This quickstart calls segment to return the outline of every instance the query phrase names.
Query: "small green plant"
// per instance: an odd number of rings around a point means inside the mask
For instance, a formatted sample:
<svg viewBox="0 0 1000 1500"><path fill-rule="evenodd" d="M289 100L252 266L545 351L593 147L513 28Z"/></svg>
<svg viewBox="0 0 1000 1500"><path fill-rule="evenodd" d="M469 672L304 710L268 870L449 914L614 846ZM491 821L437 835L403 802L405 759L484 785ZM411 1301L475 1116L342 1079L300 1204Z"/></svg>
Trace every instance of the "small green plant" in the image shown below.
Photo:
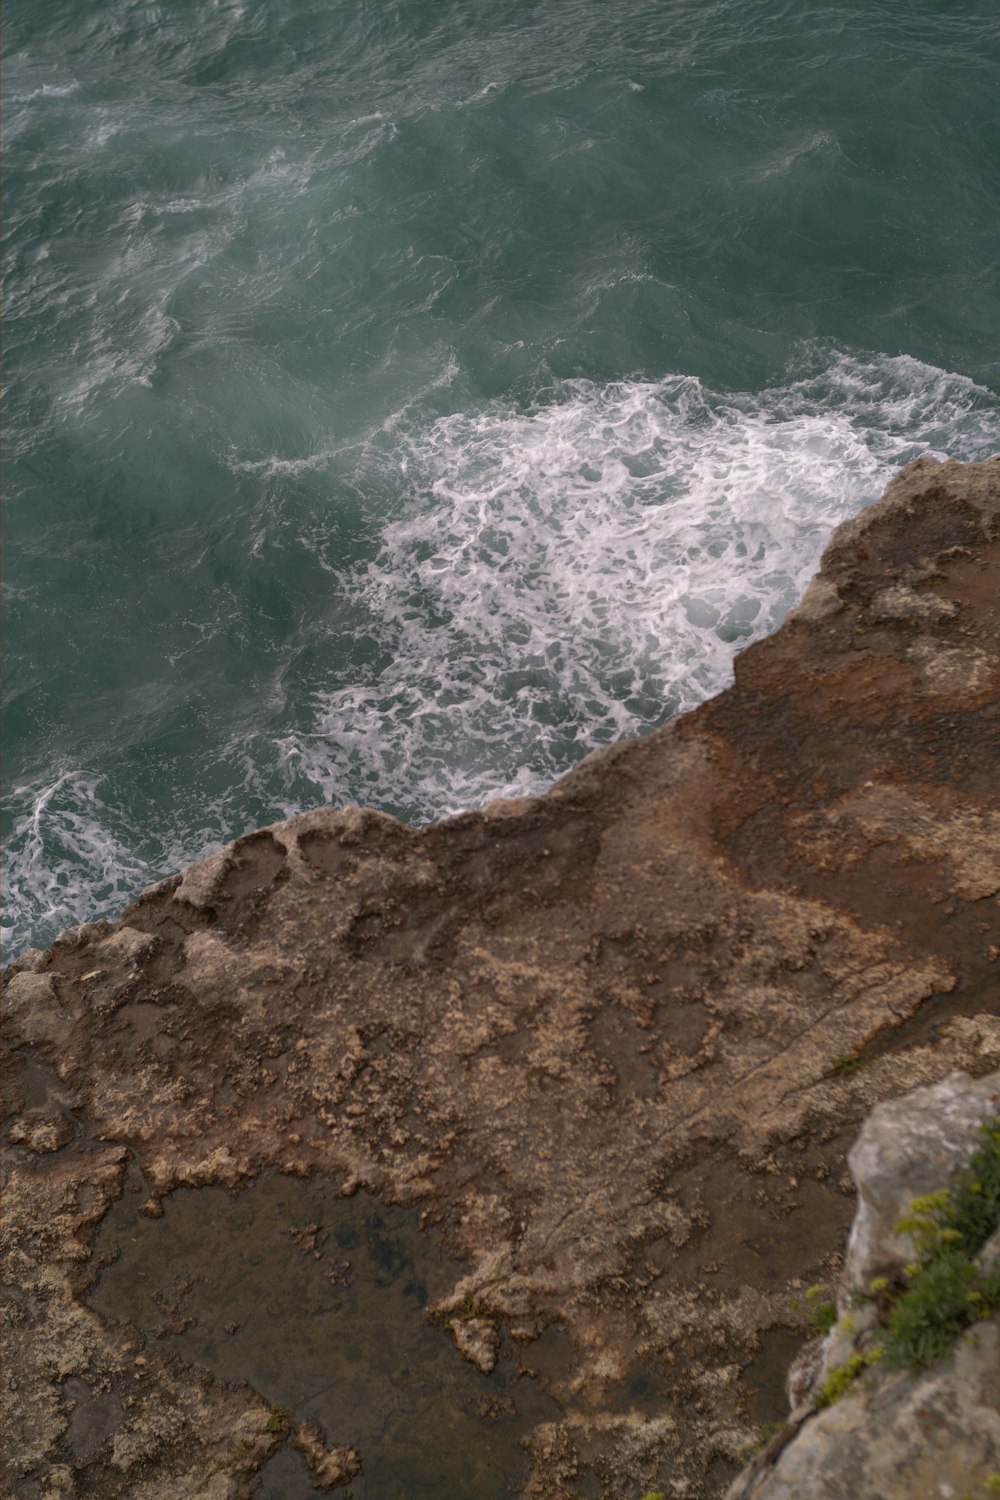
<svg viewBox="0 0 1000 1500"><path fill-rule="evenodd" d="M812 1326L816 1332L825 1335L838 1322L837 1307L835 1302L830 1301L817 1304L812 1310Z"/></svg>
<svg viewBox="0 0 1000 1500"><path fill-rule="evenodd" d="M993 1472L989 1475L985 1482L985 1489L992 1494L1000 1493L1000 1473Z"/></svg>
<svg viewBox="0 0 1000 1500"><path fill-rule="evenodd" d="M874 1345L853 1355L847 1360L832 1370L818 1393L814 1396L814 1403L819 1409L831 1406L845 1394L867 1368L881 1360L883 1351L880 1345Z"/></svg>
<svg viewBox="0 0 1000 1500"><path fill-rule="evenodd" d="M957 1231L948 1226L948 1218L954 1207L954 1194L947 1188L933 1193L913 1198L908 1213L898 1221L895 1227L896 1233L910 1235L922 1260L929 1258L941 1247L943 1236L950 1243L961 1238Z"/></svg>
<svg viewBox="0 0 1000 1500"><path fill-rule="evenodd" d="M818 1300L825 1297L825 1288L818 1284L808 1288L806 1292L806 1300L811 1304L810 1313L810 1322L814 1331L821 1334L827 1334L837 1321L837 1306L835 1302L828 1299L822 1301Z"/></svg>
<svg viewBox="0 0 1000 1500"><path fill-rule="evenodd" d="M461 1321L467 1321L471 1319L489 1316L489 1309L485 1303L477 1302L470 1292L465 1297L460 1309L452 1315L454 1319Z"/></svg>
<svg viewBox="0 0 1000 1500"><path fill-rule="evenodd" d="M844 1077L849 1076L856 1072L861 1067L861 1057L857 1054L851 1053L841 1055L835 1058L831 1065L831 1072L836 1076Z"/></svg>
<svg viewBox="0 0 1000 1500"><path fill-rule="evenodd" d="M427 1314L430 1320L445 1329L450 1331L455 1323L468 1321L475 1318L491 1317L491 1312L486 1303L476 1301L472 1294L467 1293L459 1309L448 1311L441 1309L437 1309Z"/></svg>
<svg viewBox="0 0 1000 1500"><path fill-rule="evenodd" d="M887 1339L887 1358L890 1365L915 1369L925 1368L943 1358L968 1326L1000 1304L1000 1269L985 1274L960 1251L952 1250L938 1254L918 1270L906 1291L893 1306L889 1316Z"/></svg>
<svg viewBox="0 0 1000 1500"><path fill-rule="evenodd" d="M287 1430L290 1424L289 1414L284 1409L277 1405L271 1406L266 1432L273 1434L281 1433Z"/></svg>
<svg viewBox="0 0 1000 1500"><path fill-rule="evenodd" d="M945 1189L913 1200L908 1213L895 1227L913 1238L919 1259L904 1269L909 1285L894 1301L889 1312L886 1345L887 1364L919 1370L941 1359L971 1324L1000 1306L1000 1263L985 1269L976 1262L976 1255L1000 1223L1000 1115L983 1127L983 1140L952 1190Z"/></svg>
<svg viewBox="0 0 1000 1500"><path fill-rule="evenodd" d="M882 1360L890 1367L920 1370L941 1360L975 1322L1000 1307L1000 1260L985 1268L976 1260L981 1248L1000 1225L1000 1119L999 1115L982 1127L982 1142L953 1186L914 1199L895 1230L911 1237L918 1257L904 1268L902 1288L882 1276L873 1280L869 1289L885 1324L877 1340L834 1369L814 1399L818 1407L830 1406L850 1388L868 1366ZM856 1331L857 1324L847 1315L839 1325L845 1335ZM991 1476L986 1487L1000 1495L1000 1475ZM822 1288L809 1288L809 1301L820 1295Z"/></svg>

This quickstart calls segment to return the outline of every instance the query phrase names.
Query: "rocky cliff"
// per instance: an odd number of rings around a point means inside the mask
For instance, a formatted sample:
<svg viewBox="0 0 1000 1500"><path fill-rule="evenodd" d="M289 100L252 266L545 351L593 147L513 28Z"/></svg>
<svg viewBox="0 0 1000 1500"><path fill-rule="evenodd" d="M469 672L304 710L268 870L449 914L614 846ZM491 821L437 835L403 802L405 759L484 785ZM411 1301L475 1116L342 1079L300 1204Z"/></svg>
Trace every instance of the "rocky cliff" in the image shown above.
<svg viewBox="0 0 1000 1500"><path fill-rule="evenodd" d="M875 1107L847 1157L858 1187L858 1203L836 1301L827 1312L837 1318L827 1334L806 1344L791 1368L788 1389L792 1410L787 1420L733 1485L725 1500L948 1500L984 1500L1000 1491L1000 1269L993 1268L1000 1255L1000 1071L976 1081L959 1071L936 1083ZM962 1183L971 1191L974 1209L967 1246L962 1247Z"/></svg>
<svg viewBox="0 0 1000 1500"><path fill-rule="evenodd" d="M854 1203L844 1156L871 1106L962 1069L977 1078L1000 1065L1000 461L968 466L922 460L902 471L879 502L836 532L805 598L777 634L740 656L731 690L652 736L593 755L542 798L493 805L419 832L370 811L322 809L258 832L144 893L115 924L86 925L11 966L3 987L7 1490L19 1496L250 1496L270 1455L294 1439L317 1488L333 1486L367 1460L352 1431L317 1427L310 1410L276 1410L268 1393L180 1359L183 1291L150 1287L170 1313L159 1338L89 1307L102 1269L94 1240L111 1204L132 1192L153 1224L180 1187L241 1186L274 1173L416 1209L449 1274L424 1312L484 1374L484 1424L542 1391L549 1407L524 1435L527 1496L708 1497L723 1493L768 1419L783 1415L783 1366L805 1332L804 1288L836 1282Z"/></svg>

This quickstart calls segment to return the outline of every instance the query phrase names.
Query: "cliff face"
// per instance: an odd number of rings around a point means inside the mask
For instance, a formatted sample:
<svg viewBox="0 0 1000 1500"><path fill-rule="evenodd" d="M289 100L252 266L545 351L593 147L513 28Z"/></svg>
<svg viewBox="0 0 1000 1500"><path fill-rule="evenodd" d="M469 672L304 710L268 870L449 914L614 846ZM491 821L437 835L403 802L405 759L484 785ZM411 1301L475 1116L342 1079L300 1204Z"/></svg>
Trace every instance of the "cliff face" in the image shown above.
<svg viewBox="0 0 1000 1500"><path fill-rule="evenodd" d="M880 502L837 531L803 602L776 635L738 658L734 688L652 736L593 755L543 798L495 805L419 832L369 811L320 809L239 840L214 858L145 892L116 924L80 928L7 972L4 1003L7 1332L9 1486L19 1495L249 1495L261 1464L305 1414L274 1420L260 1394L194 1375L127 1326L105 1326L82 1302L97 1272L88 1247L110 1202L141 1177L149 1216L178 1185L242 1184L263 1171L323 1177L418 1209L461 1266L435 1304L461 1351L486 1371L497 1358L534 1371L560 1406L528 1436L530 1496L720 1495L766 1412L774 1347L788 1342L797 1290L833 1276L853 1206L843 1156L871 1105L961 1068L980 1076L1000 1060L1000 459L968 466L922 460L902 472ZM313 1474L332 1476L351 1431L311 1432Z"/></svg>
<svg viewBox="0 0 1000 1500"><path fill-rule="evenodd" d="M1000 1227L995 1220L1000 1112L1000 1072L975 1080L958 1071L937 1083L875 1107L848 1157L858 1188L858 1204L837 1297L837 1321L824 1339L805 1345L788 1382L797 1405L788 1421L731 1487L726 1500L835 1500L847 1494L855 1500L948 1500L961 1495L976 1500L995 1492L1000 1480L1000 1316L979 1289L970 1300L952 1271L945 1275L945 1244L933 1230L954 1208L964 1169L992 1210L969 1252L957 1252L968 1266L990 1267L1000 1254ZM924 1264L923 1277L934 1274L935 1296L907 1319L906 1349L892 1348L887 1335L904 1295L921 1297L913 1267ZM952 1202L913 1217L913 1204L945 1190ZM897 1231L906 1224L921 1223L923 1235ZM964 1330L953 1310L963 1302L967 1312ZM993 1147L986 1148L983 1127L993 1126ZM978 1178L969 1165L979 1149ZM931 1333L931 1308L940 1318ZM952 1297L945 1312L945 1285ZM926 1268L936 1258L937 1274Z"/></svg>

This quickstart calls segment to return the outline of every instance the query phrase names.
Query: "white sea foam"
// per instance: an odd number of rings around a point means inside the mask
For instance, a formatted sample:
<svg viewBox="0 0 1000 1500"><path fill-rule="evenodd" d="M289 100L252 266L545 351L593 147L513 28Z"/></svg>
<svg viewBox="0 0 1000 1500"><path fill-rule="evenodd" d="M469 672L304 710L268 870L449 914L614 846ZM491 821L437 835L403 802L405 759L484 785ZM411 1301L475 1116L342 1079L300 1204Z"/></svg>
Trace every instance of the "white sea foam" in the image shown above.
<svg viewBox="0 0 1000 1500"><path fill-rule="evenodd" d="M397 425L391 459L405 478L407 502L401 516L386 527L379 556L348 578L348 589L367 636L381 647L381 669L317 693L313 732L289 734L278 743L287 767L306 777L325 800L373 802L428 819L493 797L539 790L588 748L643 731L725 687L736 648L773 630L805 586L832 526L877 496L893 469L922 452L975 456L987 451L998 430L997 400L971 382L904 357L865 360L835 353L817 360L788 384L756 394L717 394L687 377L612 383L565 382L527 411L498 403L480 411Z"/></svg>
<svg viewBox="0 0 1000 1500"><path fill-rule="evenodd" d="M331 447L323 447L314 453L295 458L287 459L274 455L262 460L230 460L230 467L233 473L243 473L258 474L266 478L285 476L297 477L303 474L327 468L341 450Z"/></svg>
<svg viewBox="0 0 1000 1500"><path fill-rule="evenodd" d="M40 98L61 98L68 97L77 92L80 86L76 80L65 84L44 84L25 93L19 94L15 93L12 97L11 103L22 103L31 102Z"/></svg>
<svg viewBox="0 0 1000 1500"><path fill-rule="evenodd" d="M98 794L99 777L79 771L64 771L49 783L32 788L16 787L10 796L11 805L24 807L5 842L5 863L8 873L5 890L3 940L17 946L22 933L71 925L93 916L133 889L142 872L141 863L122 840L110 831L108 813Z"/></svg>
<svg viewBox="0 0 1000 1500"><path fill-rule="evenodd" d="M366 435L355 451L332 444L298 464L320 472L335 458L359 493L395 494L397 505L373 559L335 577L341 633L330 643L331 675L316 682L311 726L276 738L237 735L233 744L206 748L209 781L232 780L215 801L192 784L169 829L152 830L120 804L115 784L78 769L12 793L13 827L5 846L7 938L13 950L72 923L119 909L140 887L246 828L250 807L278 817L319 801L370 803L422 821L496 796L537 792L592 747L644 731L726 686L735 649L775 628L812 573L831 527L875 498L895 468L920 453L980 458L998 446L1000 402L970 381L907 358L813 355L782 385L759 393L719 394L688 377L610 383L562 382L527 409L501 403L433 418L431 397L406 404ZM263 478L303 472L269 460L257 470ZM451 363L431 393L457 375Z"/></svg>
<svg viewBox="0 0 1000 1500"><path fill-rule="evenodd" d="M119 911L144 885L173 869L215 850L223 840L220 829L212 827L214 808L190 808L184 826L157 831L137 828L125 813L104 777L84 768L70 768L46 782L15 787L8 796L9 807L17 809L4 844L4 920L0 935L6 953L16 953L29 941L48 941L61 929Z"/></svg>

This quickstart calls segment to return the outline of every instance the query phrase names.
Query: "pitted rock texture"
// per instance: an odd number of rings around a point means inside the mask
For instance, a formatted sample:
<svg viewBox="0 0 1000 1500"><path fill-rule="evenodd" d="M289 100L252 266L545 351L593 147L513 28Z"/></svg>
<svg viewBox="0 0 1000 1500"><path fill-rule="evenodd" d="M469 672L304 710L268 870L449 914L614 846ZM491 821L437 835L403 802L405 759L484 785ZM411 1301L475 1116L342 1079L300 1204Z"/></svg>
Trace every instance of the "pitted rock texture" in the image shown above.
<svg viewBox="0 0 1000 1500"><path fill-rule="evenodd" d="M178 1184L243 1183L262 1170L313 1173L419 1208L466 1268L436 1312L471 1306L560 1402L564 1417L532 1434L529 1495L632 1497L652 1489L689 1500L722 1494L756 1435L768 1337L803 1321L793 1305L810 1282L835 1279L853 1205L843 1155L872 1105L960 1068L979 1076L1000 1064L1000 460L970 466L922 460L902 472L879 502L836 533L805 599L777 634L739 657L733 689L655 734L591 756L542 798L497 804L418 832L373 811L320 809L255 833L142 895L116 924L78 928L9 972L4 1010L7 1333L5 1428L11 1491L21 1496L243 1496L264 1456L281 1440L254 1392L222 1388L83 1308L95 1225L128 1176L146 1183L149 1214ZM75 1380L105 1403L74 1447ZM556 1368L537 1358L535 1339L557 1322L570 1352ZM630 1373L640 1366L653 1394L633 1400ZM352 1446L351 1432L326 1432L324 1452Z"/></svg>
<svg viewBox="0 0 1000 1500"><path fill-rule="evenodd" d="M940 1500L988 1495L1000 1472L1000 1316L976 1323L936 1367L916 1374L871 1365L833 1406L817 1408L812 1397L832 1372L872 1344L878 1332L875 1302L865 1296L877 1274L894 1280L919 1253L910 1235L894 1233L915 1198L951 1187L982 1141L981 1126L1000 1116L1000 1071L975 1080L958 1070L937 1083L875 1106L847 1157L859 1195L839 1290L837 1323L808 1360L801 1356L788 1381L794 1409L787 1425L735 1481L725 1500ZM980 1253L985 1263L1000 1240L999 1229Z"/></svg>

